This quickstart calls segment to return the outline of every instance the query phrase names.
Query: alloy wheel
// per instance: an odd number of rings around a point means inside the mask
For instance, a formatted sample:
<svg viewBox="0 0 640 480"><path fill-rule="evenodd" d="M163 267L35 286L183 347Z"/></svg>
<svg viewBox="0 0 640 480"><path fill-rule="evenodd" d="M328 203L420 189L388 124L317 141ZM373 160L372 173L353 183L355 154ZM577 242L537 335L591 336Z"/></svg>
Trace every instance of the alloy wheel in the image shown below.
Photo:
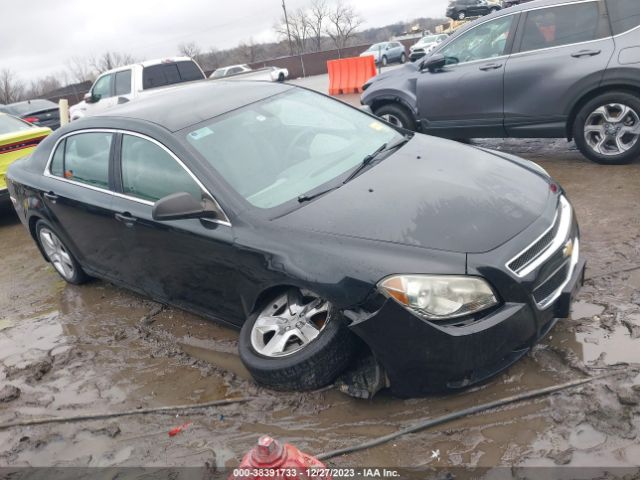
<svg viewBox="0 0 640 480"><path fill-rule="evenodd" d="M588 145L596 153L606 156L614 156L624 154L636 145L640 137L640 117L634 109L624 104L615 103L601 106L589 115L585 123L584 134Z"/></svg>
<svg viewBox="0 0 640 480"><path fill-rule="evenodd" d="M65 280L72 280L75 274L75 268L71 256L64 245L55 233L46 227L42 227L39 232L40 242L48 258L54 267Z"/></svg>
<svg viewBox="0 0 640 480"><path fill-rule="evenodd" d="M303 349L319 337L329 321L329 313L330 303L307 291L290 290L272 301L259 315L251 331L251 343L254 350L265 357L283 357L291 355Z"/></svg>

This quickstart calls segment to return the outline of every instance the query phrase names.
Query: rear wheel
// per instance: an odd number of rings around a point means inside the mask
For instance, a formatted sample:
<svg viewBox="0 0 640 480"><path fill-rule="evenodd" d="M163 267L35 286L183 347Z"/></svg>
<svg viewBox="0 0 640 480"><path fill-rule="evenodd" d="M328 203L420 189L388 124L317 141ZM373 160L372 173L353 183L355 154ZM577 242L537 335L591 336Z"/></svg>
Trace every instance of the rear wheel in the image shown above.
<svg viewBox="0 0 640 480"><path fill-rule="evenodd" d="M283 81L284 83L285 79L284 73L281 72L279 75L278 80L278 82L282 83Z"/></svg>
<svg viewBox="0 0 640 480"><path fill-rule="evenodd" d="M624 92L612 92L601 95L584 105L576 117L573 134L577 145L581 152L589 159L597 163L608 165L618 165L631 163L640 156L640 100L637 96Z"/></svg>
<svg viewBox="0 0 640 480"><path fill-rule="evenodd" d="M278 390L311 390L321 388L333 382L346 368L351 362L357 349L357 337L347 328L340 312L329 302L308 291L292 288L274 298L263 306L245 322L242 328L239 341L239 353L244 364L259 384Z"/></svg>
<svg viewBox="0 0 640 480"><path fill-rule="evenodd" d="M386 56L383 56L381 62L382 66L387 66L388 64L388 60Z"/></svg>
<svg viewBox="0 0 640 480"><path fill-rule="evenodd" d="M495 7L494 7L490 9L490 14L492 14L498 11L499 11L499 9Z"/></svg>
<svg viewBox="0 0 640 480"><path fill-rule="evenodd" d="M406 63L406 54L404 53L403 52L400 58L401 65L402 64Z"/></svg>
<svg viewBox="0 0 640 480"><path fill-rule="evenodd" d="M374 111L375 115L396 126L409 130L416 131L416 121L412 114L404 106L394 103L390 104L386 104L378 108Z"/></svg>
<svg viewBox="0 0 640 480"><path fill-rule="evenodd" d="M76 259L49 224L42 220L39 220L36 225L37 239L48 260L63 279L69 283L78 285L87 282L90 278L82 269Z"/></svg>

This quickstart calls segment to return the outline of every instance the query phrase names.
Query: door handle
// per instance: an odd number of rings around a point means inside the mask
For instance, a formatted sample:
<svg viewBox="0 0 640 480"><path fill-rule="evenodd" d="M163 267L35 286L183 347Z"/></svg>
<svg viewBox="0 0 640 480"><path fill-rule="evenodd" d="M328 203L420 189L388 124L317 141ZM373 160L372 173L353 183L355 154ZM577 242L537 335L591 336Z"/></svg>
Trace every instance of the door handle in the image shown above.
<svg viewBox="0 0 640 480"><path fill-rule="evenodd" d="M485 71L495 70L500 69L503 65L504 64L492 63L491 64L487 64L480 67L480 70Z"/></svg>
<svg viewBox="0 0 640 480"><path fill-rule="evenodd" d="M601 50L582 50L577 52L576 52L571 55L573 58L592 57L601 54Z"/></svg>
<svg viewBox="0 0 640 480"><path fill-rule="evenodd" d="M44 193L44 197L49 200L53 203L55 204L59 198L60 197L52 192L46 192L48 193Z"/></svg>
<svg viewBox="0 0 640 480"><path fill-rule="evenodd" d="M132 227L137 221L137 219L132 216L128 213L123 213L125 214L115 214L115 219L120 222L124 224L128 227Z"/></svg>

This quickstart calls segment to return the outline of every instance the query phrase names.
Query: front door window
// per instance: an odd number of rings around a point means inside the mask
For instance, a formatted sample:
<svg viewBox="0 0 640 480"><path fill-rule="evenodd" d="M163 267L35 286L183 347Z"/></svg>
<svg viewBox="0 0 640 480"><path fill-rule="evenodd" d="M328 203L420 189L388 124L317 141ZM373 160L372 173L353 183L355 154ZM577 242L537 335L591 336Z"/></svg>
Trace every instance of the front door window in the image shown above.
<svg viewBox="0 0 640 480"><path fill-rule="evenodd" d="M510 15L483 24L465 33L445 47L439 52L446 57L447 66L475 61L486 60L505 55L507 43L513 22L514 15Z"/></svg>

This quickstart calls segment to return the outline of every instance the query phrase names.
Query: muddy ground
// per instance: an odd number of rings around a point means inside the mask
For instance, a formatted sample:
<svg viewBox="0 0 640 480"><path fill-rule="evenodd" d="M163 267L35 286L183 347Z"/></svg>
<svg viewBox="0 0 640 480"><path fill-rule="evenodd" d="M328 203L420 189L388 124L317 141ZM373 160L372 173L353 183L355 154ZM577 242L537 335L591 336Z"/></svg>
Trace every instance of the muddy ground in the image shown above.
<svg viewBox="0 0 640 480"><path fill-rule="evenodd" d="M100 280L81 287L66 285L40 256L30 237L14 215L5 213L0 219L1 264L0 298L0 423L47 416L60 416L202 402L245 396L256 398L245 404L214 408L187 415L142 415L118 419L0 430L0 466L202 466L207 462L216 467L235 466L261 433L269 433L316 454L396 431L421 419L589 375L621 370L624 374L555 395L507 407L402 438L371 450L331 460L333 466L422 467L493 466L640 466L640 164L609 168L589 163L564 141L483 141L480 143L524 156L542 164L568 191L581 221L584 253L589 262L588 279L570 320L562 321L538 347L520 362L482 387L449 396L400 401L383 392L370 402L349 398L334 390L317 393L275 393L255 386L236 355L237 333L176 309L166 308ZM172 426L194 422L185 432L174 437L167 435ZM433 450L440 450L440 460L432 458Z"/></svg>

